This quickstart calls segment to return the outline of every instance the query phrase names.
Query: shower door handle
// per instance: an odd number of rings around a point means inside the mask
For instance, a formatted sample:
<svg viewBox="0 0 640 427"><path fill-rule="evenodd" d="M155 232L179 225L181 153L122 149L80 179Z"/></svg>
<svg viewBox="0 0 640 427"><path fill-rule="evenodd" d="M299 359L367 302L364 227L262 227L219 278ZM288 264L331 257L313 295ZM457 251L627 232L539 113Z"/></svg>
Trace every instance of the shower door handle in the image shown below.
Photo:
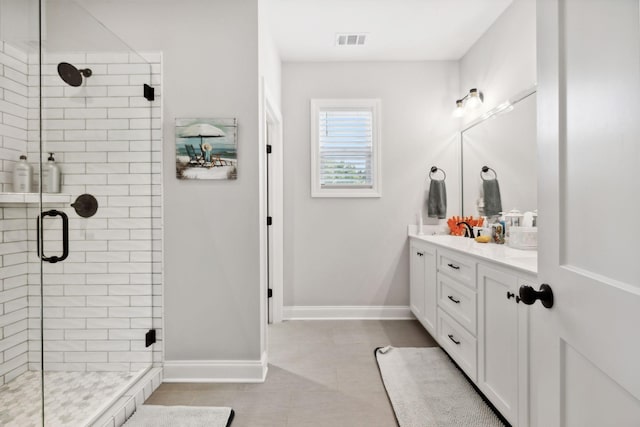
<svg viewBox="0 0 640 427"><path fill-rule="evenodd" d="M67 258L69 253L69 224L68 217L64 212L56 210L42 211L42 216L38 216L36 229L37 231L37 255L44 261L51 263L61 262ZM45 216L52 216L50 217L61 216L62 222L63 252L61 256L55 256L47 257L44 253L44 236L43 221Z"/></svg>

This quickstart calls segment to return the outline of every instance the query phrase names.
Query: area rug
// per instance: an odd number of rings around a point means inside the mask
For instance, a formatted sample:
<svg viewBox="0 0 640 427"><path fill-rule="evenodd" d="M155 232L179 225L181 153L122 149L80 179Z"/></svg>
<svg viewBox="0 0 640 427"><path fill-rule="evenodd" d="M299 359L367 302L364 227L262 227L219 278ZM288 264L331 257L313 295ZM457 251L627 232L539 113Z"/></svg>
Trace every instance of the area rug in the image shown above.
<svg viewBox="0 0 640 427"><path fill-rule="evenodd" d="M230 427L234 416L234 411L228 407L204 407L182 406L141 405L123 426L128 427Z"/></svg>
<svg viewBox="0 0 640 427"><path fill-rule="evenodd" d="M385 347L374 350L382 379L400 427L459 427L463 426L484 427L501 427L505 425L498 417L449 358L445 352L438 347L428 348L403 348Z"/></svg>

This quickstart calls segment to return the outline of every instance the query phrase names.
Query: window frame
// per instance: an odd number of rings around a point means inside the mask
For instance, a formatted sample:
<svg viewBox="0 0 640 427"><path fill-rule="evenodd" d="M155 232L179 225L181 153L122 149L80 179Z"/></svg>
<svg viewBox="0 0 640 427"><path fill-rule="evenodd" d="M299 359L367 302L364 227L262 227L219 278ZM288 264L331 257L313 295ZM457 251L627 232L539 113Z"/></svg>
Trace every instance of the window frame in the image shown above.
<svg viewBox="0 0 640 427"><path fill-rule="evenodd" d="M382 197L381 188L381 130L380 119L381 103L380 99L361 98L363 99L311 99L310 108L311 172L311 197L362 198L377 198ZM335 111L364 110L371 110L372 117L372 188L349 187L341 188L322 188L320 181L320 148L319 133L320 111Z"/></svg>

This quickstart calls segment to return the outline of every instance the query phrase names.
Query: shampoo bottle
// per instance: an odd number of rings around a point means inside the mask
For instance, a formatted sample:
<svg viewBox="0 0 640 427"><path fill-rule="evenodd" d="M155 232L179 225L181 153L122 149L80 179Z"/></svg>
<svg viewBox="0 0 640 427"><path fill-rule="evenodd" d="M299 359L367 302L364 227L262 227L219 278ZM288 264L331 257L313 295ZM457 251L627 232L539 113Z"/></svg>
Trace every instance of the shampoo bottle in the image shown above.
<svg viewBox="0 0 640 427"><path fill-rule="evenodd" d="M31 165L27 163L27 159L26 155L21 155L19 160L16 164L14 168L13 175L13 186L14 192L27 193L32 191L31 182L32 184L33 171Z"/></svg>
<svg viewBox="0 0 640 427"><path fill-rule="evenodd" d="M43 192L48 193L59 193L61 185L61 174L59 166L55 162L54 153L50 153L47 164L43 168L42 184L43 188Z"/></svg>

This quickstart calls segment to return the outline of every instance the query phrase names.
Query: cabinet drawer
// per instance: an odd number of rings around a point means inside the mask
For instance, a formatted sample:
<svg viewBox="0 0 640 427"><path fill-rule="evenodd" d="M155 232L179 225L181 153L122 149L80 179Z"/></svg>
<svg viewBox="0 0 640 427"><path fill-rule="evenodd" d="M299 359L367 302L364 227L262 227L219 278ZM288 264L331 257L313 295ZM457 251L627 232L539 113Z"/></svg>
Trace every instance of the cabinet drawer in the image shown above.
<svg viewBox="0 0 640 427"><path fill-rule="evenodd" d="M477 314L477 299L476 292L461 284L444 274L438 273L438 305L469 331L472 335L476 336Z"/></svg>
<svg viewBox="0 0 640 427"><path fill-rule="evenodd" d="M458 253L444 250L438 250L438 270L454 278L459 282L465 285L475 289L476 285L475 280L475 262L473 259Z"/></svg>
<svg viewBox="0 0 640 427"><path fill-rule="evenodd" d="M477 349L477 340L458 323L441 309L439 307L438 312L438 342L456 362L471 379L474 383L477 382Z"/></svg>

